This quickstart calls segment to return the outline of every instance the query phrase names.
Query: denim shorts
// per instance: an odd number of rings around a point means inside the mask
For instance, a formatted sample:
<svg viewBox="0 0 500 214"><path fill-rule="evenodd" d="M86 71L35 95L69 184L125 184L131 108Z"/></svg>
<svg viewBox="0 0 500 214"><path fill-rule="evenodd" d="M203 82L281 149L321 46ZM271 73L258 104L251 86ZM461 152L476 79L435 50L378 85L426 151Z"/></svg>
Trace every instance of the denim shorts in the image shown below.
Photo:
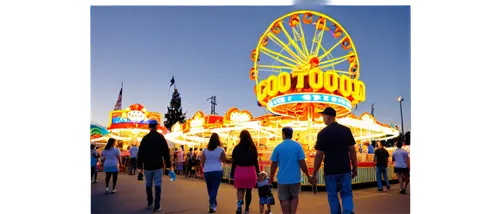
<svg viewBox="0 0 500 214"><path fill-rule="evenodd" d="M273 197L260 197L259 200L261 205L270 204L271 204L271 203L273 199Z"/></svg>

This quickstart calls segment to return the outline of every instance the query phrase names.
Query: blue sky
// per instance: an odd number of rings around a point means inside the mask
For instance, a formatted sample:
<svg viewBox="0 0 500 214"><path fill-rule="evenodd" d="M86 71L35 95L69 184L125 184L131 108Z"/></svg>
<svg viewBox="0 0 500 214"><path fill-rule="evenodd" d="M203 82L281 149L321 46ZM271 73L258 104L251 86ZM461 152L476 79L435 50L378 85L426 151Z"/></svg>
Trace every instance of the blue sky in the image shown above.
<svg viewBox="0 0 500 214"><path fill-rule="evenodd" d="M251 51L255 48L259 37L273 21L281 16L298 9L312 9L330 16L337 21L347 30L356 46L361 66L361 79L366 85L366 101L360 104L354 114L359 116L362 112L370 112L371 103L375 103L375 116L381 123L400 125L399 103L395 99L400 95L404 96L403 109L405 131L411 130L410 53L410 6L381 6L361 7L357 6L287 7L177 7L170 6L152 7L91 7L91 120L104 125L108 125L109 113L114 107L122 81L124 82L123 107L136 103L141 103L150 111L165 113L171 95L169 84L171 76L175 76L177 87L181 95L183 107L189 117L199 110L210 113L210 105L206 98L216 95L219 102L216 110L220 115L232 107L249 110L255 116L265 114L265 110L256 105L256 98L253 92L254 81L249 81L248 72L253 64L249 58Z"/></svg>

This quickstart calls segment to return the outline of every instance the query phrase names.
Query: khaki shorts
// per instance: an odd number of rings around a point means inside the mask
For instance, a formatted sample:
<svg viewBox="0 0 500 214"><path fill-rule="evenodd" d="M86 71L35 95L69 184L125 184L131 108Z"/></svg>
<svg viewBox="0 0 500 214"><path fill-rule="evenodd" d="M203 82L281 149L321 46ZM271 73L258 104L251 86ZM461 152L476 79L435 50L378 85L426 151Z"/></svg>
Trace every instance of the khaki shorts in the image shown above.
<svg viewBox="0 0 500 214"><path fill-rule="evenodd" d="M278 199L281 201L291 200L298 197L299 193L300 193L301 185L300 183L295 183L297 184L278 184Z"/></svg>

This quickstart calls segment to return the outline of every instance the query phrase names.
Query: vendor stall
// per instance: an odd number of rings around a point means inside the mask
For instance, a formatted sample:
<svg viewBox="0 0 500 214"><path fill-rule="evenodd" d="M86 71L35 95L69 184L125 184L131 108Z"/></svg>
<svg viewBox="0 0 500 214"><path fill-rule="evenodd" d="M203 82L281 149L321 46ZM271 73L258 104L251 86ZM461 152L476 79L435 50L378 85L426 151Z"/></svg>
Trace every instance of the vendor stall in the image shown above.
<svg viewBox="0 0 500 214"><path fill-rule="evenodd" d="M158 124L162 124L161 121L161 114L156 112L148 112L146 108L142 105L137 103L131 105L127 108L123 110L115 110L110 112L110 117L109 124L107 128L109 132L109 136L116 139L121 142L123 145L122 149L126 149L133 144L140 145L141 138L150 132L148 125L150 120L156 120ZM158 125L158 132L164 135L168 133L168 131L163 125Z"/></svg>

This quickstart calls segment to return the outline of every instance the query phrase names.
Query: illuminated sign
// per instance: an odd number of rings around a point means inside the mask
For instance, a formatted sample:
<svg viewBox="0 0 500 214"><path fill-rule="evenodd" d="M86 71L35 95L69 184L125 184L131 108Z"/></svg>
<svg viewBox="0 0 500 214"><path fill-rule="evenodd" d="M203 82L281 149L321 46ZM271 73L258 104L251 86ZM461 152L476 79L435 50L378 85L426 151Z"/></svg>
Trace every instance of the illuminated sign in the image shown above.
<svg viewBox="0 0 500 214"><path fill-rule="evenodd" d="M134 111L129 111L127 114L128 119L131 121L137 122L144 121L146 119L146 115L141 111L133 110Z"/></svg>
<svg viewBox="0 0 500 214"><path fill-rule="evenodd" d="M328 71L324 72L317 68L315 68L308 71L294 71L290 73L284 72L279 73L278 76L272 75L258 83L257 88L256 86L257 99L264 102L268 99L276 96L279 94L284 94L288 92L301 92L306 89L311 90L314 92L319 92L342 96L342 97L346 98L356 104L365 101L365 86L363 82L359 80L352 79L348 76L344 75L340 75L336 72L332 71Z"/></svg>
<svg viewBox="0 0 500 214"><path fill-rule="evenodd" d="M268 105L268 109L272 109L279 106L287 104L308 102L309 103L317 103L332 104L336 105L341 106L351 111L352 107L351 102L347 99L340 96L327 94L313 93L303 93L301 94L290 94L276 97L269 100Z"/></svg>

